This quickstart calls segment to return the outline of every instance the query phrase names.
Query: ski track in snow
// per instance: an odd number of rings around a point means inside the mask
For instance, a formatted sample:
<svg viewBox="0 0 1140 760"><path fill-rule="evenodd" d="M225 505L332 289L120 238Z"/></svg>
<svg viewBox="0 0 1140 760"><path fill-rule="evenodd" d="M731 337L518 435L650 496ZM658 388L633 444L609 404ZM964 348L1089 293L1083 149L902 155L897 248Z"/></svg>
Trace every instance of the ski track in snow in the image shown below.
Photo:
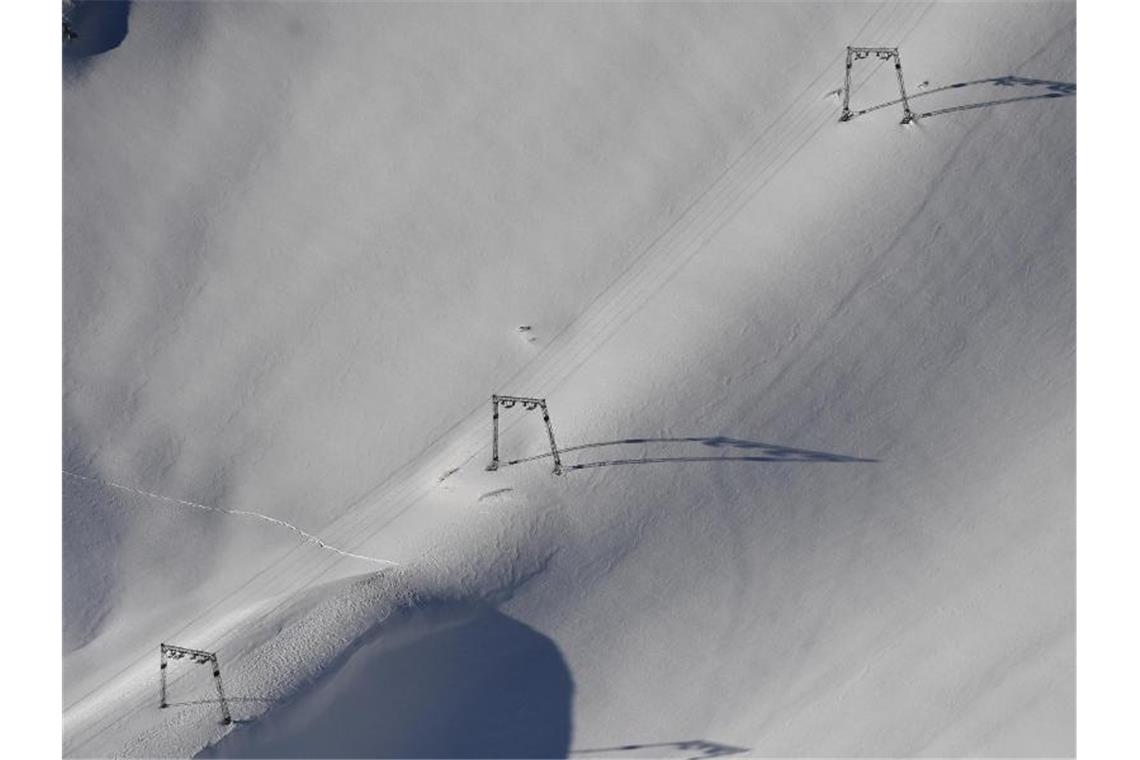
<svg viewBox="0 0 1140 760"><path fill-rule="evenodd" d="M389 566L399 565L393 561L359 554L338 548L327 543L317 536L309 533L288 522L256 512L241 510L232 510L198 503L166 496L136 488L75 473L62 469L63 475L150 498L200 510L236 516L257 518L287 529L298 535L306 542L312 543L325 550L347 557Z"/></svg>

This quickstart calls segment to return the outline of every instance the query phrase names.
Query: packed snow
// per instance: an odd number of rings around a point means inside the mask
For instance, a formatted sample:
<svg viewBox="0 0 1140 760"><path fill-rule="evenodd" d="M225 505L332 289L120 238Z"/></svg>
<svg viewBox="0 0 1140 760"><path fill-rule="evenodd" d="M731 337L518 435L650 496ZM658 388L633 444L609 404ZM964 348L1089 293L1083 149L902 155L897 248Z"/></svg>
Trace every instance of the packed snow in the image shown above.
<svg viewBox="0 0 1140 760"><path fill-rule="evenodd" d="M596 757L1073 755L1075 748L1074 280L1075 180L1075 7L1069 3L487 4L76 2L77 47L64 49L64 738L64 756L345 757ZM170 668L168 707L159 710L159 643L216 651L234 724L224 726L208 668L177 662ZM839 123L846 45L898 47L916 123L904 126L893 63L861 59L852 70L851 122ZM492 393L546 398L564 472L556 477L542 416L519 406L501 410L501 468L490 472Z"/></svg>

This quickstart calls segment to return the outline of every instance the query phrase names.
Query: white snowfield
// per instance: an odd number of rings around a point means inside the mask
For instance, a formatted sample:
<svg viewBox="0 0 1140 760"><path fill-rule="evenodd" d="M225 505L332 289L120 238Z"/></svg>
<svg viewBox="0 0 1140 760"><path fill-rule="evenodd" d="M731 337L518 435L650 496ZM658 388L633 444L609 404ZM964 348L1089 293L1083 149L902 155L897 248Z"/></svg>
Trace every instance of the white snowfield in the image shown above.
<svg viewBox="0 0 1140 760"><path fill-rule="evenodd" d="M365 757L1065 756L1075 753L1074 425L1075 11L1071 3L597 4L132 3L127 34L115 48L64 65L64 756ZM904 127L893 66L869 58L853 68L852 122L838 123L845 45L898 46L918 123ZM546 398L566 473L557 478L539 413L502 409L501 469L489 473L492 392ZM224 727L209 669L177 660L169 668L168 708L158 709L159 643L216 651L234 723Z"/></svg>

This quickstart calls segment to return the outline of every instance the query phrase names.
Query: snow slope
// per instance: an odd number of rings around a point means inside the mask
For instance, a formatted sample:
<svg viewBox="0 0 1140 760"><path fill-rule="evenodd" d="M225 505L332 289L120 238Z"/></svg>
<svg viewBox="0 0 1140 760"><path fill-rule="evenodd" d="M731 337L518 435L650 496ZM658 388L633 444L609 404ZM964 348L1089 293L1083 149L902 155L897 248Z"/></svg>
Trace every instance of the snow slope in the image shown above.
<svg viewBox="0 0 1140 760"><path fill-rule="evenodd" d="M1074 15L1072 4L421 6L363 4L141 4L131 6L129 34L118 48L65 70L64 490L65 755L192 755L214 741L213 756L509 755L579 753L611 756L1072 754L1074 743L1073 437ZM897 104L837 124L844 44L900 45L915 111L933 115L901 128ZM555 479L546 456L487 472L490 392L546 396L568 474ZM239 726L221 728L206 679L180 676L184 704L157 710L157 642L217 649ZM546 438L538 418L504 412L503 460L542 454ZM861 61L853 104L874 105L897 98L891 70ZM198 509L109 485L276 518L368 559L342 557L262 519ZM412 720L426 702L471 719L463 733ZM381 703L390 723L361 710ZM496 669L470 651L494 652Z"/></svg>

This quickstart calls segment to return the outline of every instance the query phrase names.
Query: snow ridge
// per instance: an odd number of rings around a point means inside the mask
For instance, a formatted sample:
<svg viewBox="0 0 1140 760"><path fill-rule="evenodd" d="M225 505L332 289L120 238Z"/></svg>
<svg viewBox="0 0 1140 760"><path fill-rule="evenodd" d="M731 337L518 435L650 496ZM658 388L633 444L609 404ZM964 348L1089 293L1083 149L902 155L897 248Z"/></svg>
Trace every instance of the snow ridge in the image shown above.
<svg viewBox="0 0 1140 760"><path fill-rule="evenodd" d="M155 499L200 510L236 516L257 518L288 529L301 537L304 541L312 543L321 548L343 556L390 566L399 565L393 561L354 553L330 545L317 536L309 533L288 522L256 512L241 510L232 510L198 503L166 496L136 488L75 473L62 469L63 475Z"/></svg>

